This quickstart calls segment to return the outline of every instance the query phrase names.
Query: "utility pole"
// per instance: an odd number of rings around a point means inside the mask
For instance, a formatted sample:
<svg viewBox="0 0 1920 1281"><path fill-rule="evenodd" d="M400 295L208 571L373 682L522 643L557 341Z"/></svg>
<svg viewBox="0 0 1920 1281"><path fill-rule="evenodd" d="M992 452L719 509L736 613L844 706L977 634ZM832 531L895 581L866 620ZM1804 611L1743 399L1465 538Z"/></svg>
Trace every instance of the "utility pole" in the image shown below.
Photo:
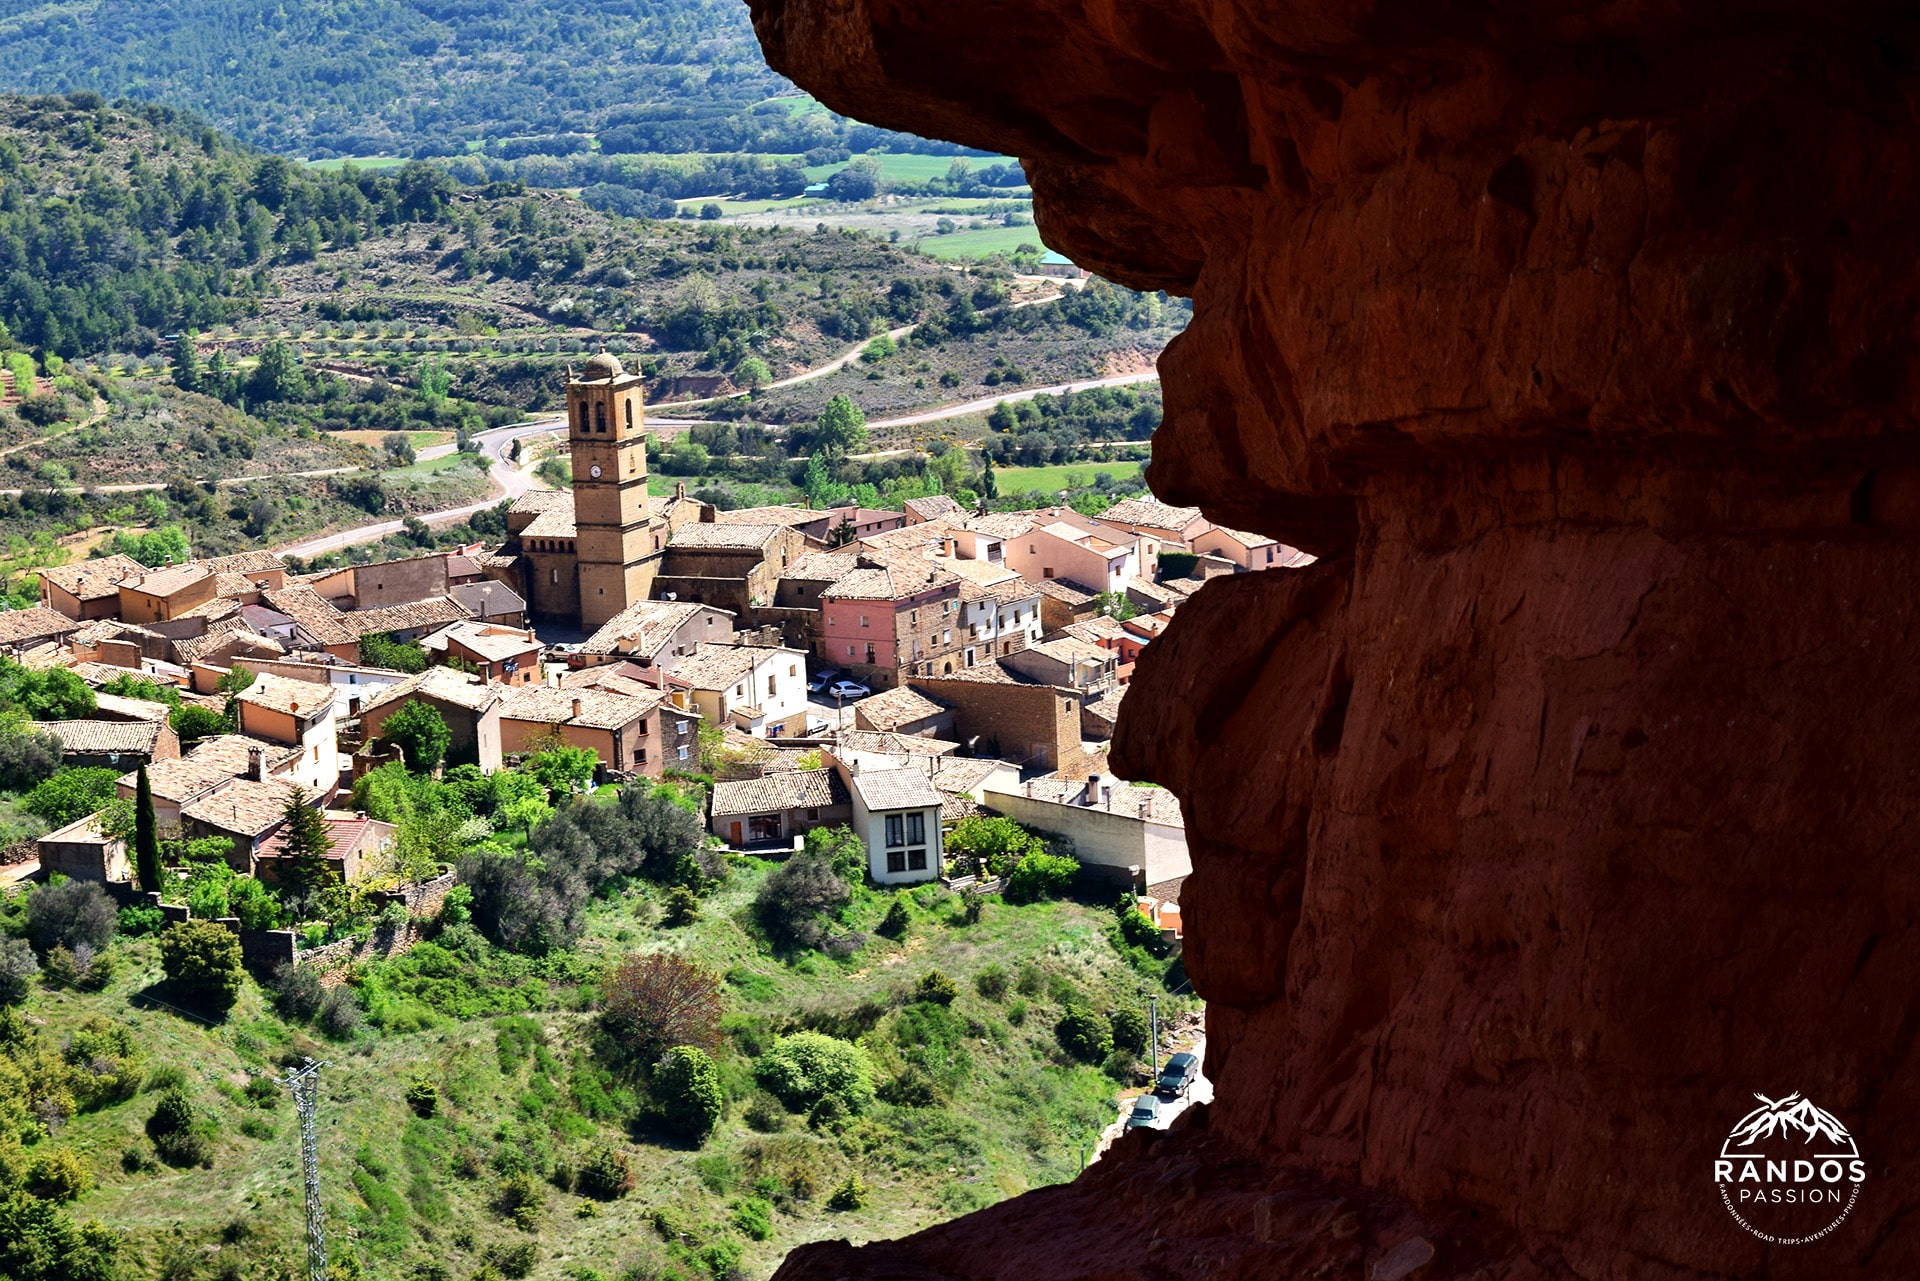
<svg viewBox="0 0 1920 1281"><path fill-rule="evenodd" d="M1159 1031L1157 1017L1157 996L1149 994L1150 1016L1152 1029L1153 1071L1157 1077L1161 1067Z"/></svg>
<svg viewBox="0 0 1920 1281"><path fill-rule="evenodd" d="M326 1281L326 1256L315 1128L315 1097L318 1069L326 1064L309 1058L301 1069L291 1069L281 1083L291 1088L300 1121L305 1184L309 1281Z"/></svg>

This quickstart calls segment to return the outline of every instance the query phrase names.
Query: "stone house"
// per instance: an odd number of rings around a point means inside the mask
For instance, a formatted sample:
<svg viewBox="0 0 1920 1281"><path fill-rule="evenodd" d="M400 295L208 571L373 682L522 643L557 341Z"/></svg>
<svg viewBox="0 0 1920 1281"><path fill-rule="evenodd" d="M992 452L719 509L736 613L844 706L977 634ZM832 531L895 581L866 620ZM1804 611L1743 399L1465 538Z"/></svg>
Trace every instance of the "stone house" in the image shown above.
<svg viewBox="0 0 1920 1281"><path fill-rule="evenodd" d="M261 675L236 697L242 735L298 748L300 754L288 772L291 781L306 789L322 802L330 799L338 788L340 772L337 744L336 708L338 700L334 687L275 675Z"/></svg>
<svg viewBox="0 0 1920 1281"><path fill-rule="evenodd" d="M507 753L531 753L556 736L568 745L592 750L605 768L659 777L666 769L695 770L698 765L698 713L675 705L665 691L635 686L634 692L616 692L602 688L564 689L544 686L515 687L504 692L500 715L502 746Z"/></svg>
<svg viewBox="0 0 1920 1281"><path fill-rule="evenodd" d="M814 829L848 822L852 816L850 793L832 767L771 773L758 778L716 782L710 808L710 831L736 849L791 847L794 838Z"/></svg>
<svg viewBox="0 0 1920 1281"><path fill-rule="evenodd" d="M119 617L119 583L121 579L147 573L147 567L127 556L116 553L109 556L38 570L41 605L79 622Z"/></svg>

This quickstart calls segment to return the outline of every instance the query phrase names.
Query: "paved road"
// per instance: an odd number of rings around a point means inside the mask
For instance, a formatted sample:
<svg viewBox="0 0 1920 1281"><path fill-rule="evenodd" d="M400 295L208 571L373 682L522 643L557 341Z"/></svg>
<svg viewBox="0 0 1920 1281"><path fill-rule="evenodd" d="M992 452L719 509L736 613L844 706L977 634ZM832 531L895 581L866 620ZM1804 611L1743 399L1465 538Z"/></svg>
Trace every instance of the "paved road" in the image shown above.
<svg viewBox="0 0 1920 1281"><path fill-rule="evenodd" d="M431 527L456 524L507 499L515 499L535 487L530 470L514 468L505 458L513 440L549 432L564 427L564 416L488 430L474 436L484 454L495 462L489 474L496 492L486 499L425 515L424 519ZM321 555L402 532L403 520L377 522L313 538L275 549L282 554L309 557ZM419 457L426 458L453 452L452 444L422 450Z"/></svg>
<svg viewBox="0 0 1920 1281"><path fill-rule="evenodd" d="M1103 378L1028 389L943 407L915 414L880 420L870 420L867 425L870 431L908 426L989 411L998 405L1028 401L1044 395L1058 395L1097 388L1123 386L1160 380L1157 371L1145 371Z"/></svg>
<svg viewBox="0 0 1920 1281"><path fill-rule="evenodd" d="M1170 1100L1162 1098L1160 1116L1151 1128L1162 1130L1168 1129L1174 1119L1194 1104L1213 1102L1213 1084L1202 1074L1197 1076L1186 1098ZM1089 1162L1097 1161L1107 1148L1124 1133L1125 1122L1134 1104L1135 1096L1129 1096L1121 1101L1118 1119L1103 1132ZM1192 1053L1204 1064L1206 1041L1203 1034L1192 1045L1174 1047L1168 1050L1167 1057L1180 1050Z"/></svg>

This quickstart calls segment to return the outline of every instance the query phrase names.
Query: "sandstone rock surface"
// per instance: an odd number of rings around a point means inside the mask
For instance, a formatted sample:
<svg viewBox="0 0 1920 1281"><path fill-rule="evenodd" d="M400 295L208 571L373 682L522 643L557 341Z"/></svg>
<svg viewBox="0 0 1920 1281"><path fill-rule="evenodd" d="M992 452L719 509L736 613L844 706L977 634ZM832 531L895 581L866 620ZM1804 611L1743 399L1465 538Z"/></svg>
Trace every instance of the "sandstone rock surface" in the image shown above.
<svg viewBox="0 0 1920 1281"><path fill-rule="evenodd" d="M1161 360L1167 408L1150 475L1160 496L1317 552L1316 566L1210 582L1142 658L1115 740L1115 765L1181 796L1197 868L1185 891L1190 973L1209 1004L1210 1133L1187 1133L1116 1167L889 1246L795 1252L782 1277L1007 1276L1357 1275L1373 1256L1319 1254L1320 1230L1282 1215L1282 1253L1221 1263L1202 1244L1252 1231L1215 1204L1267 1187L1344 1189L1437 1247L1420 1276L1894 1277L1920 1272L1916 962L1920 788L1920 455L1914 371L1920 289L1920 10L1895 4L1652 0L1400 4L1379 0L749 0L771 62L842 112L1022 155L1046 240L1115 280L1192 294L1196 319ZM1711 1156L1754 1090L1812 1096L1851 1124L1872 1175L1844 1228L1809 1246L1769 1247L1732 1223L1711 1183ZM1165 1247L1151 1257L1074 1240L1104 1224L1152 1222ZM1224 1173L1174 1212L1154 1184L1192 1159Z"/></svg>

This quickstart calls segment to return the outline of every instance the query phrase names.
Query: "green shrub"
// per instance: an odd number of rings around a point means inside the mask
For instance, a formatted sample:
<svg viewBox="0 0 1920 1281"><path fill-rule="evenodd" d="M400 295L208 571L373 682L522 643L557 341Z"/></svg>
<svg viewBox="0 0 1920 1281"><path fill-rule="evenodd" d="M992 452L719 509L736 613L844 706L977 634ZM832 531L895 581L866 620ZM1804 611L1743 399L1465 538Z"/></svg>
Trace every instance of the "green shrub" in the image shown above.
<svg viewBox="0 0 1920 1281"><path fill-rule="evenodd" d="M74 1068L74 1091L83 1107L96 1108L130 1099L138 1092L142 1078L141 1058L129 1028L99 1015L88 1017L72 1034L64 1051L65 1061Z"/></svg>
<svg viewBox="0 0 1920 1281"><path fill-rule="evenodd" d="M669 928L677 928L690 924L699 919L699 899L686 885L676 885L670 888L666 896L662 920L663 925Z"/></svg>
<svg viewBox="0 0 1920 1281"><path fill-rule="evenodd" d="M913 994L915 1001L949 1006L957 997L957 987L951 979L939 970L931 970L920 979L915 988Z"/></svg>
<svg viewBox="0 0 1920 1281"><path fill-rule="evenodd" d="M1147 1016L1134 1007L1123 1007L1112 1012L1109 1019L1112 1043L1118 1049L1137 1055L1146 1052L1150 1029Z"/></svg>
<svg viewBox="0 0 1920 1281"><path fill-rule="evenodd" d="M607 1202L623 1196L635 1185L628 1154L611 1147L604 1146L593 1150L582 1163L578 1172L576 1184L581 1194Z"/></svg>
<svg viewBox="0 0 1920 1281"><path fill-rule="evenodd" d="M1113 1036L1109 1022L1087 1007L1075 1005L1068 1008L1056 1025L1055 1032L1060 1045L1068 1054L1082 1062L1093 1064L1102 1062L1113 1050Z"/></svg>
<svg viewBox="0 0 1920 1281"><path fill-rule="evenodd" d="M754 1196L734 1202L731 1211L732 1221L746 1236L755 1241L766 1241L772 1237L772 1207L768 1201Z"/></svg>
<svg viewBox="0 0 1920 1281"><path fill-rule="evenodd" d="M274 1008L282 1017L295 1022L304 1022L313 1017L327 996L318 969L284 962L275 972L272 982Z"/></svg>
<svg viewBox="0 0 1920 1281"><path fill-rule="evenodd" d="M536 1231L544 1206L544 1194L538 1181L528 1172L520 1172L512 1175L502 1181L495 1198L495 1208L522 1230L530 1232Z"/></svg>
<svg viewBox="0 0 1920 1281"><path fill-rule="evenodd" d="M314 1017L314 1025L322 1034L333 1040L342 1041L352 1039L364 1025L364 1015L351 987L340 985L328 991Z"/></svg>
<svg viewBox="0 0 1920 1281"><path fill-rule="evenodd" d="M1079 871L1079 863L1071 858L1034 851L1024 856L1008 878L1004 896L1009 903L1029 903L1062 896L1070 889Z"/></svg>
<svg viewBox="0 0 1920 1281"><path fill-rule="evenodd" d="M118 930L121 935L132 938L159 932L165 926L165 918L160 908L149 905L137 905L119 909L117 916Z"/></svg>
<svg viewBox="0 0 1920 1281"><path fill-rule="evenodd" d="M405 1097L409 1108L420 1118L431 1118L437 1110L438 1100L438 1089L434 1082L423 1078L417 1078L408 1085Z"/></svg>
<svg viewBox="0 0 1920 1281"><path fill-rule="evenodd" d="M877 928L877 932L884 937L898 940L905 936L911 923L911 916L905 900L906 895L895 895L883 920Z"/></svg>
<svg viewBox="0 0 1920 1281"><path fill-rule="evenodd" d="M991 965L975 974L974 986L981 997L996 1002L1004 1001L1009 989L1009 980L1005 969L998 965Z"/></svg>
<svg viewBox="0 0 1920 1281"><path fill-rule="evenodd" d="M161 962L167 977L189 997L224 1013L238 998L245 980L239 938L223 926L207 921L188 921L174 925L160 936Z"/></svg>
<svg viewBox="0 0 1920 1281"><path fill-rule="evenodd" d="M857 1172L852 1172L835 1189L828 1200L828 1208L837 1211L854 1211L864 1208L870 1200L870 1188Z"/></svg>
<svg viewBox="0 0 1920 1281"><path fill-rule="evenodd" d="M755 1075L759 1082L791 1110L812 1112L823 1100L831 1099L852 1115L864 1111L874 1098L873 1069L867 1053L858 1046L821 1033L804 1031L777 1039L773 1047L755 1063Z"/></svg>
<svg viewBox="0 0 1920 1281"><path fill-rule="evenodd" d="M147 1133L159 1157L168 1164L178 1167L201 1165L211 1166L211 1141L190 1097L180 1087L171 1087L162 1092L147 1123Z"/></svg>
<svg viewBox="0 0 1920 1281"><path fill-rule="evenodd" d="M117 796L118 771L102 768L66 768L34 787L21 802L22 809L41 818L54 828L63 827L103 808Z"/></svg>
<svg viewBox="0 0 1920 1281"><path fill-rule="evenodd" d="M27 1172L27 1185L34 1195L44 1200L60 1203L75 1200L91 1188L93 1181L91 1172L81 1157L71 1148L62 1146L43 1152L35 1158Z"/></svg>
<svg viewBox="0 0 1920 1281"><path fill-rule="evenodd" d="M1027 999L1023 997L1017 997L1007 1006L1007 1017L1010 1024L1015 1027L1023 1026L1029 1011L1029 1005Z"/></svg>
<svg viewBox="0 0 1920 1281"><path fill-rule="evenodd" d="M724 1094L717 1069L709 1055L695 1046L678 1046L669 1051L665 1061L655 1075L655 1093L662 1105L667 1126L682 1138L702 1143L718 1124L724 1109Z"/></svg>
<svg viewBox="0 0 1920 1281"><path fill-rule="evenodd" d="M538 1261L537 1245L531 1240L491 1245L486 1252L486 1260L495 1267L503 1277L516 1281L529 1275Z"/></svg>
<svg viewBox="0 0 1920 1281"><path fill-rule="evenodd" d="M40 965L26 940L0 938L0 1008L22 1003L31 992L32 980L40 971Z"/></svg>
<svg viewBox="0 0 1920 1281"><path fill-rule="evenodd" d="M775 1098L763 1093L756 1093L744 1111L743 1118L749 1127L761 1133L777 1133L786 1127L788 1114Z"/></svg>

